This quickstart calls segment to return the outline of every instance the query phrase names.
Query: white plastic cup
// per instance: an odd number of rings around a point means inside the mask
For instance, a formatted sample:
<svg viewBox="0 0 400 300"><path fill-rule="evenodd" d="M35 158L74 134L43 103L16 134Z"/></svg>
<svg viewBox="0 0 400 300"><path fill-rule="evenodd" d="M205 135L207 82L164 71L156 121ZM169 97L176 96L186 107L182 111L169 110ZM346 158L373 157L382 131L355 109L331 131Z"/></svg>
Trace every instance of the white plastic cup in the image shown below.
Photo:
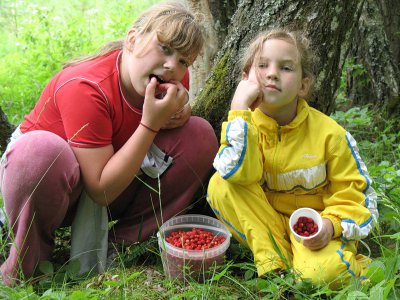
<svg viewBox="0 0 400 300"><path fill-rule="evenodd" d="M289 220L289 224L291 231L298 242L302 242L309 239L313 238L319 234L321 232L323 224L321 215L315 210L310 208L300 208L293 212ZM302 236L298 234L294 231L293 227L297 222L300 217L305 217L313 219L314 223L318 225L318 231L312 235L307 237L308 236Z"/></svg>

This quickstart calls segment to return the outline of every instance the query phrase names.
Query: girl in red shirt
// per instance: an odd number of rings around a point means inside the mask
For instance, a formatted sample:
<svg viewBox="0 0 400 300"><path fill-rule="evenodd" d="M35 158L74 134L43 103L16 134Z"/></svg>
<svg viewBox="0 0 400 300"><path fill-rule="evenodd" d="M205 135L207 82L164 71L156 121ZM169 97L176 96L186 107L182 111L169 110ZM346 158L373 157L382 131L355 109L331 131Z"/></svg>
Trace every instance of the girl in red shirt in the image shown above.
<svg viewBox="0 0 400 300"><path fill-rule="evenodd" d="M162 221L186 210L193 196L207 176L218 147L216 136L210 124L203 119L191 116L187 92L182 82L187 81L188 68L197 57L204 41L200 25L186 8L176 3L163 3L150 8L139 17L123 40L109 43L99 54L70 62L48 83L35 107L15 131L3 156L0 168L1 190L3 194L5 209L14 239L9 255L0 269L5 284L12 284L18 278L31 276L38 261L50 259L54 244L54 232L57 228L70 225L74 219L80 198L84 193L98 205L107 207L109 220L118 220L110 232L109 241L128 244L144 240L155 231ZM87 215L88 225L92 216Z"/></svg>

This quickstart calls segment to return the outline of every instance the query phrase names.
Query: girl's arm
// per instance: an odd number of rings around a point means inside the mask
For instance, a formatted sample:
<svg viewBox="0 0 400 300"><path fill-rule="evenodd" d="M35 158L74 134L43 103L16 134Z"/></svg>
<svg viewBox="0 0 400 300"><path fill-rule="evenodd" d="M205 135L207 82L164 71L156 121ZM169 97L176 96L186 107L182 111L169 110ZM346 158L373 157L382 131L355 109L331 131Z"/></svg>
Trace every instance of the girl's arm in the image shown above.
<svg viewBox="0 0 400 300"><path fill-rule="evenodd" d="M115 153L111 145L99 148L72 148L76 156L80 166L85 188L94 201L102 205L107 205L113 202L128 186L134 178L140 167L145 155L153 141L156 133L141 125L140 125L133 134L127 141L121 149ZM183 98L180 94L185 91L179 90L177 86L173 84L164 84L164 87L158 86L158 89L163 88L166 90L166 96L162 99L156 99L154 96L156 84L156 79L153 78L147 88L143 110L142 123L153 130L158 131L178 108L184 105Z"/></svg>
<svg viewBox="0 0 400 300"><path fill-rule="evenodd" d="M231 105L231 110L228 116L228 122L222 123L221 141L221 145L213 165L223 179L240 184L250 184L260 181L262 177L263 165L261 152L259 148L258 134L258 130L252 122L250 109L254 109L261 100L261 93L259 85L253 70L251 70L249 77L244 73L242 79L235 92Z"/></svg>
<svg viewBox="0 0 400 300"><path fill-rule="evenodd" d="M257 129L251 120L251 111L239 110L229 111L228 122L222 123L221 145L213 164L215 168L223 179L240 184L250 184L260 181L262 176L262 156L259 148L258 133Z"/></svg>
<svg viewBox="0 0 400 300"><path fill-rule="evenodd" d="M148 130L142 126L139 126L132 136L118 152L114 153L113 146L111 145L99 148L80 148L72 147L79 163L81 172L86 190L93 200L101 205L108 205L114 201L124 189L125 190L132 181L137 173L146 154L156 134Z"/></svg>
<svg viewBox="0 0 400 300"><path fill-rule="evenodd" d="M336 238L342 235L346 240L358 240L366 237L369 233L378 217L377 202L377 195L371 185L371 181L366 167L359 154L356 142L349 132L344 132L342 138L338 137L338 144L331 151L328 157L327 168L327 174L329 182L329 191L330 196L323 199L326 208L321 213L322 217L327 218L332 222L334 230L333 238Z"/></svg>

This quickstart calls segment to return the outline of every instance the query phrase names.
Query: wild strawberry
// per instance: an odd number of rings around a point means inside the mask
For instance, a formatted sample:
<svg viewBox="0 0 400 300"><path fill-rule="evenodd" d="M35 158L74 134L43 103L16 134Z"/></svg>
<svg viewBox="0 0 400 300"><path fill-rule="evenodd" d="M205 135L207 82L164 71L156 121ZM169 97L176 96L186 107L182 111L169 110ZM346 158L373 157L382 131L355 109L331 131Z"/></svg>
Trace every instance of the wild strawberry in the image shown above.
<svg viewBox="0 0 400 300"><path fill-rule="evenodd" d="M192 230L187 232L179 231L171 232L167 238L166 236L166 241L176 247L183 248L189 250L200 250L212 248L221 245L225 241L225 237L220 235L221 236L216 236L211 232L205 231L202 229L193 228Z"/></svg>
<svg viewBox="0 0 400 300"><path fill-rule="evenodd" d="M312 218L304 217L306 216L302 216L298 218L297 222L293 225L293 229L298 235L307 237L313 235L318 232L318 226L314 221Z"/></svg>

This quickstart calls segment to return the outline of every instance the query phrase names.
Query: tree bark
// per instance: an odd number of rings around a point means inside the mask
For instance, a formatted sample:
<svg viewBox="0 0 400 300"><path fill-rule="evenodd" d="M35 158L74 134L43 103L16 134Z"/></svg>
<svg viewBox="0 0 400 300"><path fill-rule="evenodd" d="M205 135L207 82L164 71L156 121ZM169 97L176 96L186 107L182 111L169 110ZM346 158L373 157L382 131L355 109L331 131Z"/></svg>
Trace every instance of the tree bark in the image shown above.
<svg viewBox="0 0 400 300"><path fill-rule="evenodd" d="M399 95L400 85L400 71L399 67L400 61L400 1L393 1L367 0L361 16L359 25L352 44L352 49L349 59L350 63L347 72L347 80L346 95L350 102L347 106L360 105L371 103L381 107L385 106L391 115L400 113L400 99Z"/></svg>
<svg viewBox="0 0 400 300"><path fill-rule="evenodd" d="M335 93L339 85L342 67L348 52L348 46L354 30L358 23L359 16L363 5L363 1L316 1L298 0L294 1L258 0L241 0L233 16L225 41L216 57L212 71L201 92L195 101L193 108L194 114L201 116L209 120L219 135L221 123L226 119L232 95L235 90L241 70L239 60L242 51L257 33L271 27L288 26L304 30L310 38L312 45L320 59L320 63L316 65L316 79L315 91L309 99L310 104L326 113L333 112L335 105Z"/></svg>
<svg viewBox="0 0 400 300"><path fill-rule="evenodd" d="M375 0L380 12L379 16L382 21L384 30L385 31L394 62L397 67L400 63L400 1L396 0Z"/></svg>
<svg viewBox="0 0 400 300"><path fill-rule="evenodd" d="M196 13L196 17L203 21L207 42L204 50L190 69L190 88L189 95L192 102L199 94L212 69L214 59L217 51L223 43L228 32L228 27L231 21L231 18L237 7L238 1L234 0L229 1L213 0L186 0L191 10Z"/></svg>
<svg viewBox="0 0 400 300"><path fill-rule="evenodd" d="M210 72L212 66L212 62L217 51L218 47L218 42L217 33L215 29L215 22L210 10L209 1L207 0L187 0L188 5L192 11L196 12L196 18L203 22L205 34L207 39L206 44L203 51L199 56L194 63L190 68L190 83L189 98L191 102L196 98L204 84Z"/></svg>

